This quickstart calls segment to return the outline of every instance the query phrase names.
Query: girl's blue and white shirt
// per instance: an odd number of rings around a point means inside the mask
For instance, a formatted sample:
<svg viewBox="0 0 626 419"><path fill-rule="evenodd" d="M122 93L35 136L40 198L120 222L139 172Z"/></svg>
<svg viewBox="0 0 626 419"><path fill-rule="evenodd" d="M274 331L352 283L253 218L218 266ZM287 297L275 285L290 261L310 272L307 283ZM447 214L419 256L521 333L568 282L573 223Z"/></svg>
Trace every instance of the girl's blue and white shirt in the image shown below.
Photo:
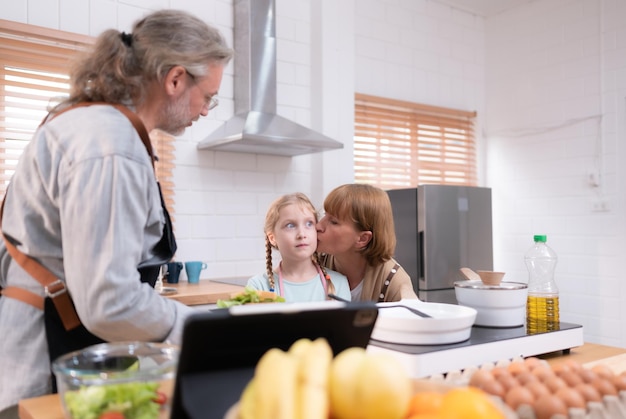
<svg viewBox="0 0 626 419"><path fill-rule="evenodd" d="M287 302L299 302L322 301L326 300L325 290L319 275L316 275L309 280L304 282L291 282L283 277L283 287L285 295L282 295ZM338 272L326 269L335 288L334 294L347 300L351 300L349 284L346 277ZM270 291L269 282L267 273L263 273L250 278L247 283L247 285L257 290ZM278 274L274 273L274 279L276 286L275 292L279 295L279 289L278 285L279 281Z"/></svg>

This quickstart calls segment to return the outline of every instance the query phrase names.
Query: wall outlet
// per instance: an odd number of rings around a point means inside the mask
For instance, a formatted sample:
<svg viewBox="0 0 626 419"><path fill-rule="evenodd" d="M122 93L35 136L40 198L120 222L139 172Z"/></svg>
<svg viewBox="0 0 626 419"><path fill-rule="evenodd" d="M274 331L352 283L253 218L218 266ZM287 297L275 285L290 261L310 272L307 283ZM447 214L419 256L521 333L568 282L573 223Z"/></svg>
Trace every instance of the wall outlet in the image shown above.
<svg viewBox="0 0 626 419"><path fill-rule="evenodd" d="M595 170L589 170L587 174L587 180L588 184L592 187L599 187L601 182L600 179L600 175L599 171Z"/></svg>
<svg viewBox="0 0 626 419"><path fill-rule="evenodd" d="M606 212L610 211L610 207L609 202L607 199L595 199L592 203L592 211L595 212Z"/></svg>

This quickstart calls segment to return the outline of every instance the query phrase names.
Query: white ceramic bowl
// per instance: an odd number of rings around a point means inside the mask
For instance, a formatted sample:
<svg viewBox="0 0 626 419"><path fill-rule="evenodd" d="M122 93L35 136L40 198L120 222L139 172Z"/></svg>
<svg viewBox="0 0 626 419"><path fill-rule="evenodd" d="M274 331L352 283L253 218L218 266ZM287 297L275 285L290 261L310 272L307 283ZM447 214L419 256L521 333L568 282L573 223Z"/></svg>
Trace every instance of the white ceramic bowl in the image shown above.
<svg viewBox="0 0 626 419"><path fill-rule="evenodd" d="M124 406L126 417L139 417L143 415L155 418L169 418L173 388L173 383L178 362L179 348L173 345L141 342L122 342L96 345L63 356L54 361L53 368L66 418L96 417Z"/></svg>
<svg viewBox="0 0 626 419"><path fill-rule="evenodd" d="M406 299L399 302L378 303L379 311L377 320L371 336L372 339L384 342L393 343L419 345L432 345L458 343L470 339L471 329L477 314L475 309L452 304L422 302L414 299ZM433 317L424 318L396 305L404 305L415 308Z"/></svg>
<svg viewBox="0 0 626 419"><path fill-rule="evenodd" d="M527 284L514 282L502 282L498 285L487 285L480 281L473 280L469 281L459 281L455 282L455 293L458 304L476 309L477 313L475 324L479 326L502 327L515 327L523 325L525 321L527 294Z"/></svg>

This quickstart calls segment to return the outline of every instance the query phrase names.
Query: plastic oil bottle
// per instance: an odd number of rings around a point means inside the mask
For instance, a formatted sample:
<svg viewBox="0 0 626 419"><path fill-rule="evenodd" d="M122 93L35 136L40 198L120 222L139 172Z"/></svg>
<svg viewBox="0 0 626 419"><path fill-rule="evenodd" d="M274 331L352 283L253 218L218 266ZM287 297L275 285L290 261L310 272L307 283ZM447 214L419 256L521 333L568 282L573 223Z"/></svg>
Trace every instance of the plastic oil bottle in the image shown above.
<svg viewBox="0 0 626 419"><path fill-rule="evenodd" d="M559 330L560 326L559 303L559 292L554 277L555 268L558 260L556 253L546 243L547 239L546 235L534 235L534 245L525 253L525 261L529 274L526 318L527 332L531 334Z"/></svg>

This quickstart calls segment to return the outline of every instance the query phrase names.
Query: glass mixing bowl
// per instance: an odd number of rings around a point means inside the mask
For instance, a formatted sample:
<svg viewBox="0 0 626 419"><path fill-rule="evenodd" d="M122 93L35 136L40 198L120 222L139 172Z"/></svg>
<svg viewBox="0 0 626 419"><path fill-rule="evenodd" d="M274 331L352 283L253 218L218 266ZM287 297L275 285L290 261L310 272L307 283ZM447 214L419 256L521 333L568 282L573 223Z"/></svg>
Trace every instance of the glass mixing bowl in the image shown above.
<svg viewBox="0 0 626 419"><path fill-rule="evenodd" d="M95 345L63 356L54 361L52 367L66 417L70 419L97 419L106 414L121 418L169 418L173 388L179 353L179 347L172 345L159 343L137 342L122 342Z"/></svg>

